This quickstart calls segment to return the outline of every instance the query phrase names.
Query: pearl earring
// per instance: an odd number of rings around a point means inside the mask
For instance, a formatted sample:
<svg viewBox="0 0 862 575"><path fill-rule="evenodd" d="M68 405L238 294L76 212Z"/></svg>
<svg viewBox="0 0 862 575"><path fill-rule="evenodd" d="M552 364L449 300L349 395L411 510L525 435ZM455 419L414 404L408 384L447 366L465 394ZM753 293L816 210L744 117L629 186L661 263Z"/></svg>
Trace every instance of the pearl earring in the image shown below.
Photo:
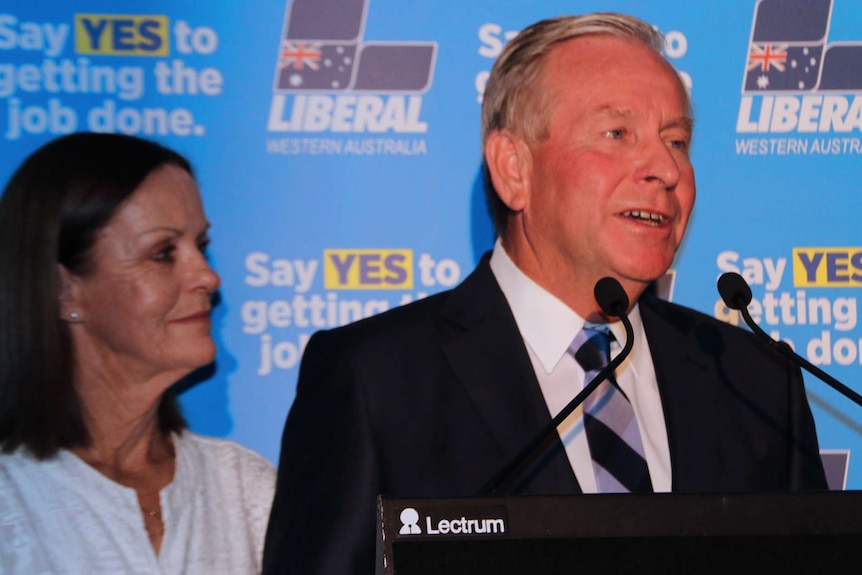
<svg viewBox="0 0 862 575"><path fill-rule="evenodd" d="M79 317L79 316L78 312L71 312L70 315L71 318L74 319L78 319Z"/></svg>

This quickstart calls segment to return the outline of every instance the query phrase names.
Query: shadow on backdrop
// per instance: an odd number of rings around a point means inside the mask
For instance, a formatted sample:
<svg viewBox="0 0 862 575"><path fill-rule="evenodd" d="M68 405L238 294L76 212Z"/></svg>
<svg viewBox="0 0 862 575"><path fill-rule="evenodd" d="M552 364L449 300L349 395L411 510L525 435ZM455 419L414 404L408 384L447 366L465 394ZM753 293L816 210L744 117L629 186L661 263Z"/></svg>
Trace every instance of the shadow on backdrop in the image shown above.
<svg viewBox="0 0 862 575"><path fill-rule="evenodd" d="M196 433L218 437L225 437L233 430L233 421L229 413L228 376L237 370L238 361L229 353L224 345L221 337L224 321L227 315L227 306L222 303L221 292L216 292L213 297L213 307L211 315L212 325L212 334L217 350L216 361L194 371L174 386L190 430Z"/></svg>

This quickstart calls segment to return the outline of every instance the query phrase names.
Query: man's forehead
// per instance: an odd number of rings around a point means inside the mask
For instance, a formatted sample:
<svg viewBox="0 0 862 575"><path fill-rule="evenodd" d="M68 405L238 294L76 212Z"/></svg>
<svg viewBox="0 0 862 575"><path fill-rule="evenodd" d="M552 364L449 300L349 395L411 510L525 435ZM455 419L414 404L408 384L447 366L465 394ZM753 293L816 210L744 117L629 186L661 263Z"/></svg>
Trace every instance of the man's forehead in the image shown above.
<svg viewBox="0 0 862 575"><path fill-rule="evenodd" d="M557 78L572 77L576 78L580 74L596 74L600 75L624 74L625 69L633 65L641 66L633 62L640 57L662 69L669 81L674 84L679 96L682 112L681 117L687 120L690 127L693 123L690 114L690 97L679 73L664 57L647 44L639 40L606 33L597 33L577 37L559 43L546 55L542 77L545 84L545 89L554 91L558 85ZM618 57L609 52L623 48L629 55ZM622 111L626 106L618 106Z"/></svg>
<svg viewBox="0 0 862 575"><path fill-rule="evenodd" d="M607 52L613 50L621 50L636 52L642 51L649 54L654 54L662 58L652 47L637 39L603 32L585 34L564 40L555 44L548 53L549 57L557 58L580 57L580 53Z"/></svg>

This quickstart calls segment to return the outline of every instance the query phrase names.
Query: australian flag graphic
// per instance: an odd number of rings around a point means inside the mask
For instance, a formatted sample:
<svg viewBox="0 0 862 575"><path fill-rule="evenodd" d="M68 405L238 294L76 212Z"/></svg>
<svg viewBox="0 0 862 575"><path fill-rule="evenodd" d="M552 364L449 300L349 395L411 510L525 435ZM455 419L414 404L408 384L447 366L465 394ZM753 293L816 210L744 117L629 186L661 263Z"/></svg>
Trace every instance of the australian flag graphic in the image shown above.
<svg viewBox="0 0 862 575"><path fill-rule="evenodd" d="M362 38L369 0L291 0L290 6L278 53L275 90L285 92L323 91L332 92L344 91L419 92L426 90L430 86L436 52L436 42L363 42Z"/></svg>
<svg viewBox="0 0 862 575"><path fill-rule="evenodd" d="M768 92L803 92L833 90L851 91L862 90L862 42L827 44L833 0L760 0L756 5L745 75L743 93L753 94Z"/></svg>

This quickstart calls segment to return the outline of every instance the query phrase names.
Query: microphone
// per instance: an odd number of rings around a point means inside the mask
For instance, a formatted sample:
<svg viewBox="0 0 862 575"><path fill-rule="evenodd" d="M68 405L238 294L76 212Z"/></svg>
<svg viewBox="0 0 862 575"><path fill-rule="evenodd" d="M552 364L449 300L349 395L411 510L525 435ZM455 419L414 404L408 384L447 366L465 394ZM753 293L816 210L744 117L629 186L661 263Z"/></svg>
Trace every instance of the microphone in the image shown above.
<svg viewBox="0 0 862 575"><path fill-rule="evenodd" d="M630 325L626 315L629 303L628 297L621 285L617 280L611 277L604 277L597 282L594 288L594 293L596 300L604 314L610 317L620 317L624 325Z"/></svg>
<svg viewBox="0 0 862 575"><path fill-rule="evenodd" d="M787 343L775 340L761 328L757 324L750 315L747 307L752 298L752 293L748 284L739 274L732 272L726 272L717 280L718 290L725 304L731 309L739 310L745 322L757 336L767 343L771 348L776 350L797 365L811 373L862 407L862 396L817 367L800 355L794 352Z"/></svg>
<svg viewBox="0 0 862 575"><path fill-rule="evenodd" d="M586 385L540 432L512 461L491 478L479 492L478 496L490 496L509 492L512 487L546 450L558 440L557 427L605 380L609 377L631 352L634 336L632 325L626 315L629 304L628 296L618 281L610 277L599 279L594 288L594 295L603 313L609 317L619 317L625 329L626 335L625 345L619 354Z"/></svg>

